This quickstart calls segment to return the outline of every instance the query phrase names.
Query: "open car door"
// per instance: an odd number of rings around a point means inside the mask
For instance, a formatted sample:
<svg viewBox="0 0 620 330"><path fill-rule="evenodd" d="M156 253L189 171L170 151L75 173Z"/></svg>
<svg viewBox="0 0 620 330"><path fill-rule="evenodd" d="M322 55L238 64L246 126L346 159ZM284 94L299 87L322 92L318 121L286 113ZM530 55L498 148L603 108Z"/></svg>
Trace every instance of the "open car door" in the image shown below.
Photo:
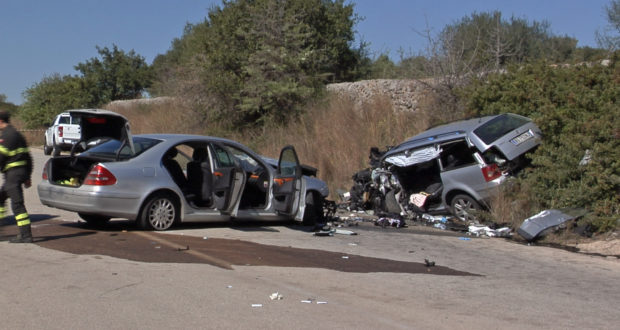
<svg viewBox="0 0 620 330"><path fill-rule="evenodd" d="M236 159L229 151L219 144L211 143L211 150L213 157L212 171L213 175L213 186L212 190L213 204L216 209L227 215L236 216L239 206L241 194L243 191L246 181L245 173Z"/></svg>
<svg viewBox="0 0 620 330"><path fill-rule="evenodd" d="M274 207L279 214L300 217L298 211L300 203L302 183L302 170L295 149L291 146L287 146L282 149L279 160L276 174L273 185Z"/></svg>

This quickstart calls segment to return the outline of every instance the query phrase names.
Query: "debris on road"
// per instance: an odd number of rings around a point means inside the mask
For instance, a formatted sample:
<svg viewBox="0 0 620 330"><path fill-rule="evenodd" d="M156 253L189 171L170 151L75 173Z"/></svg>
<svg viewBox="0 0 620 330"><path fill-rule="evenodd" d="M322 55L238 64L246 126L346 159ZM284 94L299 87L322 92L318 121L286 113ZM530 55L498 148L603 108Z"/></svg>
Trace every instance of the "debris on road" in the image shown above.
<svg viewBox="0 0 620 330"><path fill-rule="evenodd" d="M282 300L283 298L283 296L278 292L274 292L276 293L273 293L268 297L272 300Z"/></svg>
<svg viewBox="0 0 620 330"><path fill-rule="evenodd" d="M424 259L425 263L425 264L427 267L431 267L435 266L435 262L433 261L429 261L428 259Z"/></svg>
<svg viewBox="0 0 620 330"><path fill-rule="evenodd" d="M337 229L336 228L334 232L335 234L348 235L357 235L357 233L350 230Z"/></svg>
<svg viewBox="0 0 620 330"><path fill-rule="evenodd" d="M512 237L511 229L507 227L503 227L498 229L493 229L487 226L477 225L470 225L468 233L472 235L478 236L497 237Z"/></svg>
<svg viewBox="0 0 620 330"><path fill-rule="evenodd" d="M406 226L404 220L396 218L392 218L382 217L375 221L375 225L380 226L384 228L389 226L398 228Z"/></svg>
<svg viewBox="0 0 620 330"><path fill-rule="evenodd" d="M568 221L574 220L588 213L583 209L576 209L553 209L541 211L541 212L524 220L517 233L525 239L530 242L545 235L550 230L565 228Z"/></svg>

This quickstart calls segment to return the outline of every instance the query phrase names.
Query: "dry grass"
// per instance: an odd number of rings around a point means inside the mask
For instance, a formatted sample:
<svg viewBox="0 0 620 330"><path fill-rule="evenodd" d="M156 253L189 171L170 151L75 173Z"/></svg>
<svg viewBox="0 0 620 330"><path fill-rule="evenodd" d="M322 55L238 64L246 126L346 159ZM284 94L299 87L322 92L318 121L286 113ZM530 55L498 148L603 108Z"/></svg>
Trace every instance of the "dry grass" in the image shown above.
<svg viewBox="0 0 620 330"><path fill-rule="evenodd" d="M129 119L133 134L156 133L174 133L214 135L233 139L245 144L263 155L278 158L281 147L292 144L296 149L301 161L319 169L318 176L328 183L333 193L338 189L348 190L352 186L351 175L368 166L368 157L370 148L375 146L381 149L395 145L427 128L431 117L427 112L395 112L388 98L378 97L366 103L355 105L353 101L345 97L332 96L326 100L309 107L306 114L299 119L284 127L275 123L269 127L240 133L223 130L221 126L211 123L207 124L187 105L182 104L171 98L152 102L137 102L131 101L111 103L103 108L125 115ZM23 131L31 145L40 147L44 142L44 130Z"/></svg>
<svg viewBox="0 0 620 330"><path fill-rule="evenodd" d="M25 126L18 116L11 116L11 122L20 132L25 138L29 146L38 147L43 145L45 141L45 128L35 129L24 129Z"/></svg>
<svg viewBox="0 0 620 330"><path fill-rule="evenodd" d="M134 102L130 101L120 102L113 102L103 108L122 114L129 120L133 134L164 133L200 134L204 131L200 126L200 121L195 118L190 108L180 102L176 102L173 98L168 98L153 102Z"/></svg>
<svg viewBox="0 0 620 330"><path fill-rule="evenodd" d="M386 146L396 144L426 128L428 124L427 115L412 113L397 113L393 111L390 101L384 98L377 98L356 108L352 101L334 96L324 103L312 106L304 117L286 127L264 129L260 135L251 137L247 143L263 154L276 157L281 147L291 143L296 149L301 162L319 168L318 176L329 184L331 190L342 189L348 190L352 186L351 176L361 169L368 167L368 157L370 148L376 146L382 149Z"/></svg>
<svg viewBox="0 0 620 330"><path fill-rule="evenodd" d="M533 215L534 209L533 201L528 195L528 189L509 183L497 188L496 192L492 194L491 200L489 202L490 206L489 215L490 221L514 228L519 228L523 221L525 219Z"/></svg>
<svg viewBox="0 0 620 330"><path fill-rule="evenodd" d="M204 124L192 109L171 99L161 102L150 103L130 102L117 102L104 108L123 114L130 120L133 133L178 133L214 135L234 139L247 145L263 155L277 158L282 147L286 145L294 145L302 162L320 169L318 176L329 184L331 190L350 188L352 175L359 170L368 167L368 154L371 147L376 146L382 149L386 146L396 144L428 127L430 116L424 112L414 113L394 112L390 100L378 97L367 103L355 106L352 100L333 96L327 100L309 107L307 112L304 116L284 127L275 124L259 130L240 132L226 131L216 124Z"/></svg>

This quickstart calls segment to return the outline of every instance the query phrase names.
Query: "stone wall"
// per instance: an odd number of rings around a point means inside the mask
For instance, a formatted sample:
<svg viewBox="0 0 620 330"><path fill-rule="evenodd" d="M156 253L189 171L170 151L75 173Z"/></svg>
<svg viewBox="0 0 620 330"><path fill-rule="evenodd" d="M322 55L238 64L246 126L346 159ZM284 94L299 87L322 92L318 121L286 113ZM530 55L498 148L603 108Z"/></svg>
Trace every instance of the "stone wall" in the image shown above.
<svg viewBox="0 0 620 330"><path fill-rule="evenodd" d="M375 80L369 80L331 84L327 85L327 90L348 97L356 103L357 107L369 102L376 97L387 97L391 100L394 110L399 111L417 111L420 105L419 104L423 97L429 93L430 89L427 81L413 80L403 80L377 79Z"/></svg>

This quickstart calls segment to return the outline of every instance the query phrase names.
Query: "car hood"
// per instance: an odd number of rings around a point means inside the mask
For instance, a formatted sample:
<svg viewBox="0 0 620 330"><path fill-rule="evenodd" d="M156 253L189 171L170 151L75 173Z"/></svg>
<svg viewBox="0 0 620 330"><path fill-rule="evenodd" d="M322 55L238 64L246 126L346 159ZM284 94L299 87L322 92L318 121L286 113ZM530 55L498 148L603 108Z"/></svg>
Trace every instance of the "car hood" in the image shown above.
<svg viewBox="0 0 620 330"><path fill-rule="evenodd" d="M117 113L108 110L96 109L80 109L67 111L75 118L80 118L81 137L80 142L86 142L98 139L104 140L109 139L113 139L128 143L133 151L133 142L131 135L129 121L123 116Z"/></svg>

